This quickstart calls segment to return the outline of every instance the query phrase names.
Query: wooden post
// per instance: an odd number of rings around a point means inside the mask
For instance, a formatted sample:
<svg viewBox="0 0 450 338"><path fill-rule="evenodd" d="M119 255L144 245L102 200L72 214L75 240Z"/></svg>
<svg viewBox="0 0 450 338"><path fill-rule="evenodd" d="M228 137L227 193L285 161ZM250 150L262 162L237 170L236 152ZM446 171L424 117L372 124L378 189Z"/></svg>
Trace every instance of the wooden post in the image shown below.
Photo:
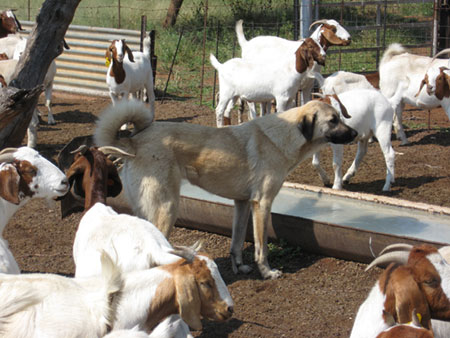
<svg viewBox="0 0 450 338"><path fill-rule="evenodd" d="M204 76L205 59L206 39L207 20L208 8L208 0L205 0L205 4L204 23L203 39L202 62L201 78L200 91L200 105L202 105L203 92Z"/></svg>
<svg viewBox="0 0 450 338"><path fill-rule="evenodd" d="M155 86L156 76L157 61L157 57L155 54L155 44L156 34L155 30L151 30L149 34L150 34L150 42L151 40L150 51L151 63L153 75L153 83Z"/></svg>

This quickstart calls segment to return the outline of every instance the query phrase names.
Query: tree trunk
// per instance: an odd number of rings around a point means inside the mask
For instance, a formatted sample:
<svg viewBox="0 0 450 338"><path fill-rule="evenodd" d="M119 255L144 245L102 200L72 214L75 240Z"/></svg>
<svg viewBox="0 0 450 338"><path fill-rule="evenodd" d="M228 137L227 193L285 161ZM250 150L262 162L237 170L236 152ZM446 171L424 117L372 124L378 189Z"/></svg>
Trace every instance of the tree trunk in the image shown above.
<svg viewBox="0 0 450 338"><path fill-rule="evenodd" d="M175 24L178 14L183 2L183 0L171 0L168 10L167 15L163 24L164 29L165 28L169 27L173 27Z"/></svg>
<svg viewBox="0 0 450 338"><path fill-rule="evenodd" d="M17 66L12 80L8 86L23 89L27 89L28 95L23 92L8 91L4 88L0 97L0 121L9 121L9 123L0 123L0 149L9 146L19 146L25 135L27 127L30 122L39 97L36 93L42 91L41 87L49 66L53 59L62 53L63 47L63 40L67 29L73 18L76 8L81 0L46 0L43 4L39 14L36 19L36 23L28 39L27 46ZM6 107L15 107L15 117L11 112L11 108ZM7 103L8 100L12 100L16 104ZM25 100L31 102L20 102L20 100Z"/></svg>

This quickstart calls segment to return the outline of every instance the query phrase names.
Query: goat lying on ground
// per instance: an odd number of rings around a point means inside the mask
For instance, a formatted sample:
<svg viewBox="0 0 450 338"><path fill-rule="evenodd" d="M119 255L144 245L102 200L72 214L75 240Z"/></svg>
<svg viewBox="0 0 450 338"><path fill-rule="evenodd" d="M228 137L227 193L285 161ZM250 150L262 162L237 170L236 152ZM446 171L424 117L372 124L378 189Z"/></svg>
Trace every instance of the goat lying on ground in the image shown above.
<svg viewBox="0 0 450 338"><path fill-rule="evenodd" d="M124 40L114 40L108 48L106 54L107 65L109 65L106 77L106 82L109 88L109 92L113 105L121 97L127 100L130 93L136 99L136 93L140 90L146 89L151 111L154 111L154 106L155 98L153 84L153 76L150 57L150 38L147 36L144 40L143 52L132 52Z"/></svg>
<svg viewBox="0 0 450 338"><path fill-rule="evenodd" d="M325 53L321 46L314 39L308 38L298 44L300 45L295 52L295 60L287 53L283 59L279 59L276 63L270 62L256 62L238 58L231 59L221 65L211 53L210 59L213 67L217 69L219 76L219 102L216 108L216 120L218 128L230 124L230 113L237 99L241 98L251 102L266 102L275 99L277 106L277 111L282 112L294 106L295 96L303 79L309 75L309 71L313 66L315 61L324 66L325 58Z"/></svg>
<svg viewBox="0 0 450 338"><path fill-rule="evenodd" d="M408 141L402 125L402 113L405 103L424 109L430 109L435 107L442 106L450 119L450 99L445 97L441 100L434 95L430 96L423 90L419 90L423 79L427 71L431 67L439 67L448 65L448 59L432 59L431 57L416 55L408 53L405 48L398 44L391 44L383 55L379 68L380 78L380 89L382 93L388 100L394 108L394 127L398 138L400 138L402 145L407 144Z"/></svg>
<svg viewBox="0 0 450 338"><path fill-rule="evenodd" d="M399 251L383 253L370 264L367 269L379 264L394 262L399 264L390 264L380 277L368 296L359 309L351 333L351 337L374 337L389 327L388 322L383 314L383 310L391 314L397 323L401 324L411 322L414 308L422 317L421 325L428 330L432 328L431 319L450 320L450 267L436 248L428 245L414 247L407 252Z"/></svg>
<svg viewBox="0 0 450 338"><path fill-rule="evenodd" d="M57 167L40 155L33 149L26 147L19 148L9 148L5 149L0 152L0 240L3 241L2 235L3 231L10 219L20 207L24 205L32 198L43 198L52 199L62 196L67 193L69 186L67 178ZM3 250L7 253L0 255L0 259L6 259L0 264L3 268L0 272L7 273L19 273L18 267L16 262L10 260L12 256L7 250L7 242L2 242Z"/></svg>
<svg viewBox="0 0 450 338"><path fill-rule="evenodd" d="M412 315L412 322L405 324L400 324L396 323L394 317L389 313L383 310L383 314L386 319L387 324L391 326L375 337L377 338L399 338L397 337L406 338L434 338L433 331L428 329L423 328L421 324L421 317L414 308Z"/></svg>
<svg viewBox="0 0 450 338"><path fill-rule="evenodd" d="M134 216L116 213L111 207L105 205L107 196L116 196L120 191L122 187L119 176L114 165L103 152L115 154L121 156L133 156L116 148L94 148L80 147L71 166L67 171L67 176L76 195L85 199L85 213L81 220L76 233L73 248L73 255L76 267L75 276L80 277L96 276L100 273L100 261L98 257L102 251L106 251L110 256L115 257L118 265L124 271L130 271L147 269L156 266L172 263L180 259L177 255L172 254L173 248L165 237L152 223Z"/></svg>
<svg viewBox="0 0 450 338"><path fill-rule="evenodd" d="M369 139L374 135L377 139L384 156L386 165L386 179L383 187L383 191L389 191L392 183L394 182L394 167L395 153L391 144L391 135L393 115L393 108L387 100L379 91L372 89L357 89L344 92L338 95L327 95L323 99L341 113L341 118L346 117L345 122L359 133L356 139L358 142L357 154L351 166L342 178L342 164L344 145L332 144L333 156L334 180L333 189L342 189L344 181L346 184L355 174L367 152ZM330 181L326 173L320 165L320 153L316 152L313 156L312 164L316 169L325 185L329 185ZM347 117L343 112L348 112Z"/></svg>

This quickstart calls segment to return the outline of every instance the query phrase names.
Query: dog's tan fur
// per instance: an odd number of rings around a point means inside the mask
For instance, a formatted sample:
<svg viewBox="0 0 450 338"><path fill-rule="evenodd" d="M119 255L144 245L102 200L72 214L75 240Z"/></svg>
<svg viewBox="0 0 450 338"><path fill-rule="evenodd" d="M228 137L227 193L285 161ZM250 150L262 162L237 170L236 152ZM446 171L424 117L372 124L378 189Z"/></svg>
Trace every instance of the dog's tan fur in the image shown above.
<svg viewBox="0 0 450 338"><path fill-rule="evenodd" d="M109 145L118 147L135 154L135 158L127 158L120 174L126 195L136 214L154 223L167 237L176 221L180 190L180 183L183 178L210 192L235 201L231 254L234 272L247 272L251 269L242 263L242 250L250 209L253 213L255 248L255 259L263 278L275 278L281 275L279 271L270 269L267 259L267 229L271 221L271 205L289 172L328 142L349 142L356 136L356 132L341 122L335 109L324 103L313 101L300 108L295 108L279 114L271 114L240 125L220 129L188 123L153 122L145 105L136 101L121 102L104 112L98 121L94 139L98 146ZM130 138L117 138L117 130L126 122L133 122L137 131Z"/></svg>

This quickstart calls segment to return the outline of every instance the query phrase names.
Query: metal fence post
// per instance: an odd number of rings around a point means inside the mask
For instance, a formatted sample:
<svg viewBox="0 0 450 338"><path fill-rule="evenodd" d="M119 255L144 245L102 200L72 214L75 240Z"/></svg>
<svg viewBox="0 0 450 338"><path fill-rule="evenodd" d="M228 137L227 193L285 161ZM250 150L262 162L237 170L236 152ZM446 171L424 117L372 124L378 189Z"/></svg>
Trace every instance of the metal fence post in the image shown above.
<svg viewBox="0 0 450 338"><path fill-rule="evenodd" d="M206 39L207 22L208 6L208 0L206 0L205 3L204 23L203 41L202 62L201 78L200 91L200 105L202 105L203 91L204 76L205 60Z"/></svg>

